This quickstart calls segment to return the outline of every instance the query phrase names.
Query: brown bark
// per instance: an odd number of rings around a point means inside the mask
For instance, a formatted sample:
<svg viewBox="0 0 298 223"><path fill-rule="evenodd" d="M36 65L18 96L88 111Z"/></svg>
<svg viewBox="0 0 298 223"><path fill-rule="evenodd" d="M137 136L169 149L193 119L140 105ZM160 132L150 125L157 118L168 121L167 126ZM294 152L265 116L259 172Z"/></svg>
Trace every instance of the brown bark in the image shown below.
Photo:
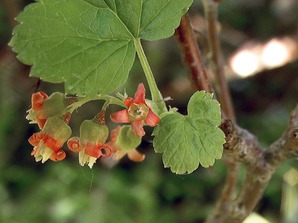
<svg viewBox="0 0 298 223"><path fill-rule="evenodd" d="M206 222L209 223L238 223L243 221L253 210L262 196L264 191L267 187L268 183L276 169L280 164L289 159L298 157L298 104L292 112L290 122L286 130L278 140L268 147L263 149L259 145L257 139L251 134L249 132L238 127L228 120L223 123L221 127L226 136L226 143L224 146L225 154L236 161L245 165L246 171L246 176L244 181L236 198L228 202L221 209L217 209L217 212L213 213Z"/></svg>
<svg viewBox="0 0 298 223"><path fill-rule="evenodd" d="M213 92L204 64L202 55L200 51L192 28L190 22L188 15L184 15L181 20L180 26L176 30L175 34L178 44L180 48L183 61L185 66L189 72L192 81L194 85L197 90L204 90L211 93Z"/></svg>
<svg viewBox="0 0 298 223"><path fill-rule="evenodd" d="M243 221L254 209L261 198L273 174L281 163L293 157L298 157L298 105L293 111L291 115L291 119L288 127L283 134L277 141L267 148L261 148L256 137L247 131L237 126L235 120L229 93L223 71L223 66L221 58L215 19L216 13L215 9L216 5L212 5L210 10L210 4L217 4L212 0L205 0L206 6L209 28L209 38L210 48L213 54L212 65L215 67L214 72L217 77L217 84L220 90L219 93L224 115L224 120L221 127L226 136L226 142L224 146L224 158L227 164L228 172L222 195L218 199L216 206L214 210L206 221L206 223L238 223ZM184 16L179 27L176 31L177 42L180 47L183 60L186 67L190 73L193 82L197 90L205 90L208 92L213 92L203 61L202 55L199 49L191 27L189 17ZM236 197L232 198L237 180L238 164L244 165L246 172L245 180L240 187Z"/></svg>
<svg viewBox="0 0 298 223"><path fill-rule="evenodd" d="M216 89L219 100L221 104L222 109L227 117L233 121L235 121L235 116L231 98L225 75L224 66L221 49L219 38L218 27L217 12L218 2L211 0L203 0L205 15L207 23L208 31L208 40L210 53L210 62L209 60L211 70L213 71L216 82Z"/></svg>

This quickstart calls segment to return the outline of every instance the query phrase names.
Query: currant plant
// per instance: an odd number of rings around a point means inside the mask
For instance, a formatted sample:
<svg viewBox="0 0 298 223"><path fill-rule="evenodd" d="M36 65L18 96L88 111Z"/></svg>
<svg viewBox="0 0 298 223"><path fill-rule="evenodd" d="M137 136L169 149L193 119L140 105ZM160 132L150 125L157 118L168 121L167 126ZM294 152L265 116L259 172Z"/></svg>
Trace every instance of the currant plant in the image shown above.
<svg viewBox="0 0 298 223"><path fill-rule="evenodd" d="M212 166L216 159L220 159L223 151L224 135L219 127L221 120L220 105L210 94L203 91L194 93L188 104L188 115L183 115L174 109L168 109L156 83L142 46L141 40L153 41L170 37L178 26L181 18L188 10L193 1L188 0L43 0L39 0L27 7L17 18L19 24L14 30L10 45L17 54L20 61L32 66L30 75L52 83L65 83L65 93L56 92L49 96L43 92L37 92L32 95L32 107L28 112L27 119L32 123L36 123L40 129L40 133L36 133L28 140L34 148L32 154L36 160L44 162L49 159L59 161L65 158L66 154L61 148L66 142L70 150L79 154L79 162L82 166L86 164L91 168L98 158L111 156L115 159L120 159L126 155L133 161L141 161L145 159L145 154L141 154L136 150L145 134L144 125L154 127L153 133L154 137L153 144L155 152L161 153L165 167L169 167L172 172L179 174L190 173L197 169L200 164L204 167ZM151 99L146 99L144 83L139 84L133 98L115 92L127 81L129 73L135 60L136 53L141 63L151 94ZM80 136L71 136L71 129L68 124L72 114L75 110L91 100L105 100L103 107L92 120L85 120L80 126ZM117 106L122 108L108 118L121 125L112 130L105 124L106 111L111 106Z"/></svg>

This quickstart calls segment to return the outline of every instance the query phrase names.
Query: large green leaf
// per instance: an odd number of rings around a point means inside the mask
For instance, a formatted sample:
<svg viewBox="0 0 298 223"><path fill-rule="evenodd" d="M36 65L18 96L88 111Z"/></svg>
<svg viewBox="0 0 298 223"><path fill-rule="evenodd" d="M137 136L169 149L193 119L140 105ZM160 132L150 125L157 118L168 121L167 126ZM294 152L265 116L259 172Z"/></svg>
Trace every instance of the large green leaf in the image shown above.
<svg viewBox="0 0 298 223"><path fill-rule="evenodd" d="M196 92L191 98L188 105L188 115L184 116L176 112L165 116L161 120L159 124L155 129L153 133L155 136L153 143L156 152L164 154L162 156L165 167L170 167L172 172L179 174L190 173L197 169L200 163L204 167L208 167L214 164L215 159L220 159L222 155L225 138L224 134L219 127L221 120L221 115L219 103L216 100L212 99L212 95L202 91L200 92Z"/></svg>
<svg viewBox="0 0 298 223"><path fill-rule="evenodd" d="M33 66L31 70L31 75L53 83L65 82L66 92L81 95L86 94L90 95L99 93L103 94L110 93L126 81L135 58L134 40L138 38L149 40L155 40L170 37L178 25L182 15L186 12L193 0L68 0L41 0L28 6L17 18L20 23L13 32L13 38L10 44L22 62Z"/></svg>

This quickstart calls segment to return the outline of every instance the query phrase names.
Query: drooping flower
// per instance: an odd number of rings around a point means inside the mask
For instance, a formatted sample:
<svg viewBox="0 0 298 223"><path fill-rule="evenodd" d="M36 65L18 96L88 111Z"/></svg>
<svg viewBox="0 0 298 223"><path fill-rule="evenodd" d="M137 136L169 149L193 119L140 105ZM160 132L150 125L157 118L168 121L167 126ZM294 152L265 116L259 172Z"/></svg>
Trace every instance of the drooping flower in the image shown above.
<svg viewBox="0 0 298 223"><path fill-rule="evenodd" d="M37 123L41 130L44 126L46 122L49 117L66 115L64 113L66 106L66 102L65 95L61 93L57 92L53 93L50 97L44 92L41 92L43 91L32 94L31 102L32 106L32 107L28 112L27 119L30 120L30 123Z"/></svg>
<svg viewBox="0 0 298 223"><path fill-rule="evenodd" d="M40 161L43 163L49 159L54 161L58 161L63 160L66 156L65 152L61 148L70 136L71 134L71 130L69 126L61 119L57 117L50 117L46 122L43 128L40 132L33 134L28 140L31 145L34 146L33 150L31 154L35 157L36 162Z"/></svg>
<svg viewBox="0 0 298 223"><path fill-rule="evenodd" d="M74 152L79 153L79 162L82 167L86 164L91 168L92 168L97 159L102 156L105 157L111 155L111 150L109 146L105 144L107 138L109 133L108 129L106 125L100 124L92 120L85 120L80 127L80 137L74 137L69 139L67 144L70 150Z"/></svg>
<svg viewBox="0 0 298 223"><path fill-rule="evenodd" d="M152 127L156 126L159 122L160 119L145 102L145 88L143 84L139 84L139 85L134 97L134 98L127 97L124 101L124 103L127 107L127 109L122 110L112 114L111 115L110 117L113 122L120 123L131 123L132 129L135 134L140 137L145 135L145 132L143 126L144 123Z"/></svg>
<svg viewBox="0 0 298 223"><path fill-rule="evenodd" d="M115 129L111 131L110 135L111 141L110 140L109 144L111 147L114 154L113 159L117 160L121 159L123 156L127 155L129 159L135 162L140 162L144 160L145 159L145 155L140 153L136 149L136 147L140 145L141 141L141 137L134 134L133 130L130 126L124 125L126 126L119 126Z"/></svg>

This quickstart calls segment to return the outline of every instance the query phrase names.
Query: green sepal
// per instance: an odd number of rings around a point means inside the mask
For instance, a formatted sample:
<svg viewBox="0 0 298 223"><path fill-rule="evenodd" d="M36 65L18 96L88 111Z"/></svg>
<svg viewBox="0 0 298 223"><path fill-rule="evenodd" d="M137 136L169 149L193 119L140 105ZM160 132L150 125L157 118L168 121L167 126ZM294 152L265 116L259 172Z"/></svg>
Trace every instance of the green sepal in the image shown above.
<svg viewBox="0 0 298 223"><path fill-rule="evenodd" d="M88 143L93 142L91 143L103 144L105 143L108 137L109 133L108 127L106 125L98 124L99 123L92 121L94 120L87 120L83 121L80 127L80 142L81 144Z"/></svg>
<svg viewBox="0 0 298 223"><path fill-rule="evenodd" d="M46 99L43 104L43 110L46 117L60 116L64 115L67 106L66 103L66 99L64 94L59 92L55 92Z"/></svg>
<svg viewBox="0 0 298 223"><path fill-rule="evenodd" d="M121 148L124 152L125 151L137 148L140 145L142 137L136 136L131 127L132 126L126 125L125 125L120 128L115 144L117 148Z"/></svg>
<svg viewBox="0 0 298 223"><path fill-rule="evenodd" d="M57 117L50 117L46 122L44 127L42 130L43 133L45 133L54 139L60 142L64 142L63 143L70 137L72 132L71 129L61 118Z"/></svg>

